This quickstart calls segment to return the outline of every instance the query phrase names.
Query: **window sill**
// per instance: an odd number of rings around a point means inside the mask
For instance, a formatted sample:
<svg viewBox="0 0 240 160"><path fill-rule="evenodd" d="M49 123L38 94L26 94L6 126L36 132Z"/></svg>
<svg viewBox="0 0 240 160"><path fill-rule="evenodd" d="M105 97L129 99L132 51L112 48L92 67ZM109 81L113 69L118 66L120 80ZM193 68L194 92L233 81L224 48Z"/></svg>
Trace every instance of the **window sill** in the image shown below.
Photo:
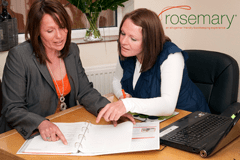
<svg viewBox="0 0 240 160"><path fill-rule="evenodd" d="M103 40L99 41L84 41L84 39L82 38L72 38L72 40L71 41L77 44L82 44L97 43L108 42L117 41L118 39L118 35L113 35L115 36L105 36L104 35Z"/></svg>
<svg viewBox="0 0 240 160"><path fill-rule="evenodd" d="M84 41L83 38L72 38L71 42L73 42L77 44L84 44L97 43L110 42L119 40L118 39L118 35L114 35L112 36L107 36L103 37L103 40L101 41ZM7 52L10 50L3 50L5 51L0 51L0 53L3 52Z"/></svg>

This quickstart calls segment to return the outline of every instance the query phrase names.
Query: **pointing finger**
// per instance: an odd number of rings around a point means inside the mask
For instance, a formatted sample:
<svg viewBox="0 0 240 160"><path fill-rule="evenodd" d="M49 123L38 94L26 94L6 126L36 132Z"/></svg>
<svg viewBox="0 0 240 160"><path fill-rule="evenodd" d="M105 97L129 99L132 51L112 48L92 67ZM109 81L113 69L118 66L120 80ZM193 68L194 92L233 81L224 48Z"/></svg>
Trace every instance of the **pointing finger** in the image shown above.
<svg viewBox="0 0 240 160"><path fill-rule="evenodd" d="M56 135L60 138L58 139L62 139L60 140L64 143L63 144L67 145L68 144L66 139L60 130L59 129L56 133Z"/></svg>

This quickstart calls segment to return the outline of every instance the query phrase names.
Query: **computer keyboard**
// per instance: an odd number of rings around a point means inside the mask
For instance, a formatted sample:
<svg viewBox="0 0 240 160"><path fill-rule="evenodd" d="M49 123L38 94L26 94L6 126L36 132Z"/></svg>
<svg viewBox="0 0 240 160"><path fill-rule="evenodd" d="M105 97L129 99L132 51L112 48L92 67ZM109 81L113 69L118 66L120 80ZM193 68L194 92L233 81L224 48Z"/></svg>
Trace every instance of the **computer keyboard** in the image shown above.
<svg viewBox="0 0 240 160"><path fill-rule="evenodd" d="M169 138L172 141L181 142L187 145L189 145L193 144L197 142L214 131L219 127L231 120L227 117L220 116L216 115L210 114L200 121L196 123L181 130L174 135Z"/></svg>

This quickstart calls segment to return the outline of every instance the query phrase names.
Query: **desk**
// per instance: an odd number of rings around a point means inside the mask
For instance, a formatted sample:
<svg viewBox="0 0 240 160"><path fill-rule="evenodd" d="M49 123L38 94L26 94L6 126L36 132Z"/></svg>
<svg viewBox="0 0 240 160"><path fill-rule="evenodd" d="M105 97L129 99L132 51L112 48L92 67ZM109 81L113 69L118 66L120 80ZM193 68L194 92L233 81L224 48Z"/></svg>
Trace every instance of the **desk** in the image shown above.
<svg viewBox="0 0 240 160"><path fill-rule="evenodd" d="M60 156L53 155L16 155L18 156L25 159L32 159L43 160L47 159L56 160L76 159L93 160L116 160L120 159L129 160L144 160L149 159L170 160L174 160L176 159L181 160L185 159L190 160L203 160L199 154L190 153L167 146L163 151L154 151L136 152L120 154L115 154L109 155L88 157L72 156L58 155ZM81 106L76 106L71 108L53 115L47 117L50 121L55 122L76 122L89 120L91 123L96 124L96 117L88 112ZM16 153L25 141L23 137L15 130L12 130L7 132L0 135L0 149L12 154L15 155ZM207 159L226 160L240 160L240 136L237 139L211 157ZM190 112L179 110L175 110L181 113L161 123L160 128L162 128L168 125L189 114ZM111 101L116 101L116 97L111 94L107 94L109 95L104 95ZM99 124L110 124L102 119ZM159 149L163 148L162 144Z"/></svg>

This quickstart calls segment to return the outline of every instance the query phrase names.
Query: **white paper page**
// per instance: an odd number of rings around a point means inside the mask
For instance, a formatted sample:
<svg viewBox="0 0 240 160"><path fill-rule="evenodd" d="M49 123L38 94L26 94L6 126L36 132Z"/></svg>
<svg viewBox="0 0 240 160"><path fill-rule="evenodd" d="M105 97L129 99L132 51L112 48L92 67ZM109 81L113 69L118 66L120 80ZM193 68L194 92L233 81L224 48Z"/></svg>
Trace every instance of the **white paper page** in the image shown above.
<svg viewBox="0 0 240 160"><path fill-rule="evenodd" d="M160 148L159 129L159 122L142 122L140 123L135 123L137 124L133 126L132 138L130 148L126 148L123 150L119 150L107 152L103 152L87 153L81 153L75 154L73 155L82 156L87 156L102 155L119 153L130 152L140 151L155 150ZM124 138L121 138L121 142L120 143L122 142Z"/></svg>
<svg viewBox="0 0 240 160"><path fill-rule="evenodd" d="M65 137L68 143L68 145L64 145L61 140L54 142L44 141L40 135L37 136L32 139L31 142L26 148L24 152L25 153L68 153L73 153L77 152L77 147L76 149L75 144L78 140L78 134L80 131L82 127L86 125L86 122L78 122L76 123L55 123L59 128Z"/></svg>
<svg viewBox="0 0 240 160"><path fill-rule="evenodd" d="M81 149L80 147L81 152L86 153L91 153L95 154L100 152L103 153L120 152L130 148L131 142L132 137L133 123L128 121L117 125L117 128L112 125L93 125L88 128L90 128L88 133L86 133L86 140L81 144L83 144Z"/></svg>
<svg viewBox="0 0 240 160"><path fill-rule="evenodd" d="M131 145L130 151L138 151L151 150L158 149L160 148L159 131L159 122L143 122L141 123L135 123L137 124L133 126L133 133Z"/></svg>

